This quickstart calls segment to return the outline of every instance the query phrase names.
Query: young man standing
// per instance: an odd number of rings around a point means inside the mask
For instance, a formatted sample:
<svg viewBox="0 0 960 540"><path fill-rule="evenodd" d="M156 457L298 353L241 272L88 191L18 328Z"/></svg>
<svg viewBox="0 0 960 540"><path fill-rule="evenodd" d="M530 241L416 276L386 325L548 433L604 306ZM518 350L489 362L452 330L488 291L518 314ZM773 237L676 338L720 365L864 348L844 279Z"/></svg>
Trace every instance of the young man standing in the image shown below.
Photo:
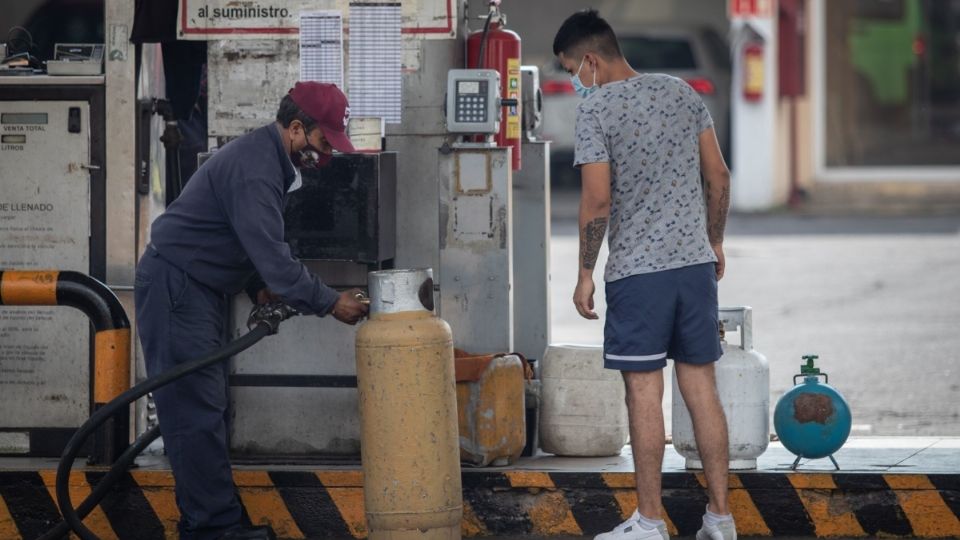
<svg viewBox="0 0 960 540"><path fill-rule="evenodd" d="M605 367L620 370L625 381L639 508L625 523L596 538L604 540L668 539L661 500L661 473L665 435L662 411L663 373L667 358L674 359L679 386L693 420L696 441L704 465L709 500L697 540L736 540L737 534L727 505L728 441L725 418L717 393L713 363L721 357L718 329L717 282L724 273L723 235L729 203L729 172L720 151L709 112L695 91L682 80L664 74L641 74L633 70L622 55L614 31L593 9L571 15L557 32L552 48L583 100L577 108L575 162L581 171L579 278L573 299L580 316L595 320L593 271L604 236L609 231L610 256L605 271L607 307L604 347ZM706 180L707 192L704 198L701 172Z"/></svg>

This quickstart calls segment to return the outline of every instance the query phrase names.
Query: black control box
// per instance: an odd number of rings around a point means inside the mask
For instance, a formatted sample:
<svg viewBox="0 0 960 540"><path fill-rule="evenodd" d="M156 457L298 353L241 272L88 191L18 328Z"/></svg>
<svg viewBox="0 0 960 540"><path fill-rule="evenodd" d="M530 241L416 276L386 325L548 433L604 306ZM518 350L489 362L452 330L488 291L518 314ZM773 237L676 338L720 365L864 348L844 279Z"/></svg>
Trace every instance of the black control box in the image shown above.
<svg viewBox="0 0 960 540"><path fill-rule="evenodd" d="M285 210L285 235L295 257L302 260L335 260L371 264L378 264L394 259L396 250L396 186L397 156L394 151L368 154L336 154L329 165L318 169L302 168L303 186L289 194Z"/></svg>

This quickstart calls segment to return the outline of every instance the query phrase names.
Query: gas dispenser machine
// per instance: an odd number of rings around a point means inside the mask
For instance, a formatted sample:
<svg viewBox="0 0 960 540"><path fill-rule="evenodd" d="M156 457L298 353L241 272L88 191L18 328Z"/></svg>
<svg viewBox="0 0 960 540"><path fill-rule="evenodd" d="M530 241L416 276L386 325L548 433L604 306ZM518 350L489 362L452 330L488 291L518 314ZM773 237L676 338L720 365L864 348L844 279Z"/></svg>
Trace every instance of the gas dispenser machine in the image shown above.
<svg viewBox="0 0 960 540"><path fill-rule="evenodd" d="M403 58L371 74L361 68L358 53L351 67L350 40L359 41L360 14L369 5L338 0L324 3L323 17L345 23L313 45L325 48L319 56L307 57L300 20L317 14L315 0L269 1L283 5L283 18L244 30L245 20L207 20L197 11L181 21L177 39L206 39L206 129L209 151L274 120L280 100L298 79L337 82L354 103L354 90L399 82L400 116L380 124L379 144L361 146L369 152L336 155L326 169L303 171L303 188L291 193L285 214L286 238L294 255L335 289L367 288L369 272L396 269L433 269L436 313L451 325L454 346L475 353L519 352L531 359L540 359L548 343L549 144L535 137L539 105L536 70L522 66L520 37L508 29L498 0L429 0L386 6L398 10L390 29L367 32L376 45ZM165 97L164 61L160 45L142 44L136 98L144 103L140 133L134 133L135 108L112 102L104 75L4 77L0 89L0 268L74 270L94 276L129 298L137 257L149 239L149 224L163 210L166 163L158 119L149 116ZM281 336L260 342L232 359L230 369L230 448L238 459L357 457L361 449L355 344L358 330L329 318L299 317L286 322ZM90 411L90 388L75 381L89 381L91 340L88 320L71 310L0 307L0 410L11 413L0 419L0 452L59 456L67 439ZM246 334L250 303L244 294L231 299L229 339ZM101 53L109 68L127 42L127 33L120 33ZM156 420L147 403L135 426L137 435L148 431ZM72 60L54 70L91 69ZM107 162L114 164L114 181L105 176ZM188 0L180 6L187 10L204 6ZM134 379L144 378L141 358ZM123 119L107 118L111 109Z"/></svg>
<svg viewBox="0 0 960 540"><path fill-rule="evenodd" d="M232 411L231 446L236 455L251 458L266 455L355 455L359 450L355 365L352 353L357 329L327 318L301 317L288 321L282 334L236 357L229 377ZM294 255L336 289L367 288L367 273L393 267L396 250L396 152L336 155L326 168L302 171L304 186L290 194L284 215L286 239ZM250 301L242 294L233 298L233 338L246 333Z"/></svg>
<svg viewBox="0 0 960 540"><path fill-rule="evenodd" d="M440 148L438 176L440 183L440 313L452 326L456 347L474 352L511 351L514 345L513 312L513 263L512 148L497 146L492 138L500 129L501 107L518 105L516 101L505 101L500 96L501 75L494 69L449 71L447 87L447 127L450 132L475 135L479 142L461 140Z"/></svg>
<svg viewBox="0 0 960 540"><path fill-rule="evenodd" d="M483 2L482 30L462 31L466 16L460 4L437 0L421 0L417 14L404 13L403 24L432 11L449 17L449 29L441 33L431 24L403 28L404 58L402 81L402 121L385 125L382 151L335 156L329 167L304 173L304 187L292 194L285 215L287 240L296 256L335 289L367 288L370 270L433 268L436 313L450 324L455 347L477 353L517 351L532 359L540 358L549 340L547 249L549 236L549 144L535 138L536 101L529 109L533 115L524 123L524 98L539 96L535 76L523 76L519 36L505 28L506 20L497 2ZM231 449L236 458L265 459L271 456L325 457L356 456L361 449L354 342L358 331L328 318L300 317L288 321L278 339L265 340L235 358L231 368ZM215 38L208 45L209 131L220 143L271 120L280 97L301 77L300 44L294 39L252 40ZM243 294L233 299L231 338L245 334L249 300ZM348 2L336 2L336 9L349 14ZM521 170L520 152L528 154ZM350 85L344 90L353 102Z"/></svg>
<svg viewBox="0 0 960 540"><path fill-rule="evenodd" d="M490 0L482 31L478 29L467 36L466 63L470 69L455 69L448 71L446 89L446 129L458 137L441 148L439 160L440 202L440 314L451 323L457 347L476 352L516 350L533 359L540 358L548 343L549 143L536 140L538 106L539 86L535 68L521 66L521 37L505 28L506 16L501 12L499 0ZM532 154L521 167L521 152Z"/></svg>
<svg viewBox="0 0 960 540"><path fill-rule="evenodd" d="M0 77L0 269L35 270L53 268L81 272L105 281L107 272L104 113L104 77L98 74L85 76L20 75ZM92 390L86 382L90 380L92 343L89 321L80 311L50 307L0 307L0 411L0 454L51 456L59 455L71 434L90 412Z"/></svg>

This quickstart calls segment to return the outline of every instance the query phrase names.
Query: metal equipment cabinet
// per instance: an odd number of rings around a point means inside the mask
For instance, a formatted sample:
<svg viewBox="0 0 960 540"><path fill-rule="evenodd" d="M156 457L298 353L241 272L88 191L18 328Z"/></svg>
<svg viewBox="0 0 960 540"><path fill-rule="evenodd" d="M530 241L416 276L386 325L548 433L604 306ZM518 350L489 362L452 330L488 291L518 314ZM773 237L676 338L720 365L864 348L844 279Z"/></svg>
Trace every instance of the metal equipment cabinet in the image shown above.
<svg viewBox="0 0 960 540"><path fill-rule="evenodd" d="M73 77L25 76L0 78L0 269L15 270L57 269L78 271L105 280L105 96L104 77ZM90 324L85 315L73 309L54 307L0 307L0 411L0 454L47 456L59 455L71 434L89 416L92 348Z"/></svg>

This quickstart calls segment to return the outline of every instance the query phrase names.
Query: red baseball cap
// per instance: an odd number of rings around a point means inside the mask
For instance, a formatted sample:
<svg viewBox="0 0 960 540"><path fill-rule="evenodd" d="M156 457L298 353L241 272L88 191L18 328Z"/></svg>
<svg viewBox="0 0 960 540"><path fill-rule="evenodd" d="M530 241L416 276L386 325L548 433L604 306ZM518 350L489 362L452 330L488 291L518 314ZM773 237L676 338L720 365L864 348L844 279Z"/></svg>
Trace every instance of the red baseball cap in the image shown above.
<svg viewBox="0 0 960 540"><path fill-rule="evenodd" d="M326 139L335 150L345 153L354 153L355 149L346 134L349 117L349 104L345 95L335 84L323 83L311 81L300 81L288 92L291 98L301 110L317 122Z"/></svg>

